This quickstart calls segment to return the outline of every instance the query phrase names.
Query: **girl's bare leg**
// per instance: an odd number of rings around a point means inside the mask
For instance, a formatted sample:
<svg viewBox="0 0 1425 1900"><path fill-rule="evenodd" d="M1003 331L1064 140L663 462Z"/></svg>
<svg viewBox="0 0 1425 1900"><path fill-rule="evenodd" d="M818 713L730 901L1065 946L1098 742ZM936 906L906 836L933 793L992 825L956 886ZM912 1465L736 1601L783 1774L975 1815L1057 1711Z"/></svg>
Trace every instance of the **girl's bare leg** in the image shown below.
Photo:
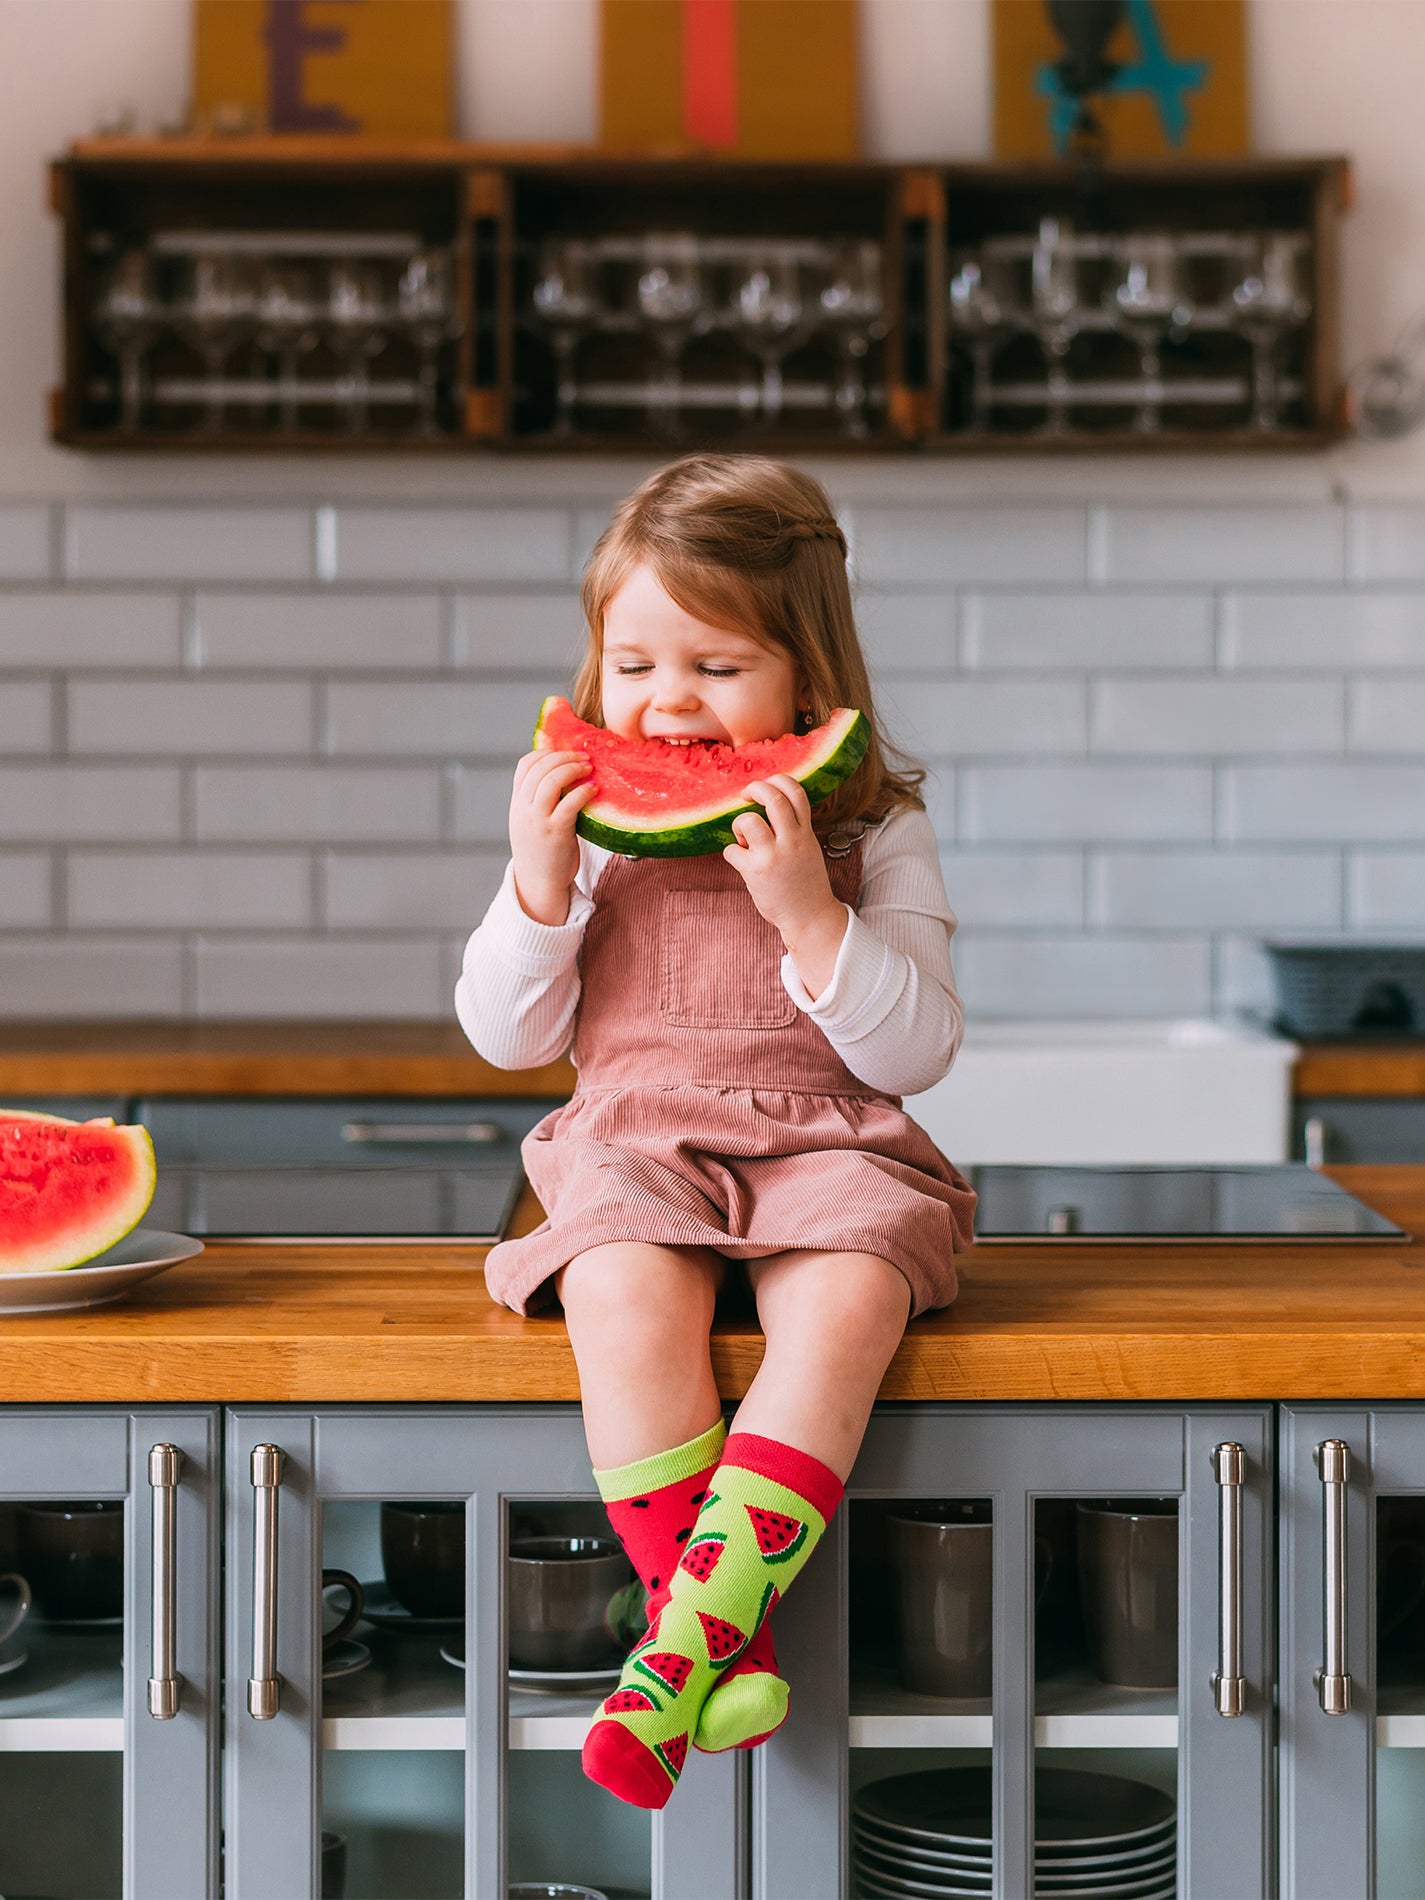
<svg viewBox="0 0 1425 1900"><path fill-rule="evenodd" d="M596 1470L620 1467L684 1444L707 1430L722 1412L711 1366L709 1336L717 1293L728 1266L725 1258L707 1249L620 1241L593 1247L569 1262L554 1279L579 1371L584 1424L591 1463Z"/></svg>
<svg viewBox="0 0 1425 1900"><path fill-rule="evenodd" d="M811 1454L845 1482L853 1465L885 1371L903 1335L910 1311L909 1283L893 1265L873 1254L795 1249L746 1262L767 1344L763 1361L729 1429L754 1433Z"/></svg>

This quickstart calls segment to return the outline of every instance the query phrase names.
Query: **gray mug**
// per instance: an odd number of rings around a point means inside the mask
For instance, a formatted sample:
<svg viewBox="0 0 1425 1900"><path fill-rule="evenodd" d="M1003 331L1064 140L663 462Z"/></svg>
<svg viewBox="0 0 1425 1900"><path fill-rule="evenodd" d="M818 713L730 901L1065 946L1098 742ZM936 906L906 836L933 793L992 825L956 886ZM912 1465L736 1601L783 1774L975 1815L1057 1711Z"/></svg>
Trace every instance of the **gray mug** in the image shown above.
<svg viewBox="0 0 1425 1900"><path fill-rule="evenodd" d="M1082 1609L1095 1671L1108 1684L1135 1688L1174 1688L1178 1679L1178 1608L1179 1530L1176 1498L1080 1502L1077 1512L1078 1561Z"/></svg>
<svg viewBox="0 0 1425 1900"><path fill-rule="evenodd" d="M8 1605L0 1601L0 1648L16 1634L31 1609L32 1597L30 1586L27 1580L17 1572L0 1573L0 1589L7 1585L13 1586L14 1602Z"/></svg>
<svg viewBox="0 0 1425 1900"><path fill-rule="evenodd" d="M886 1530L897 1612L899 1673L903 1685L915 1693L963 1699L986 1699L992 1694L993 1562L992 1505L986 1500L957 1500L911 1506L886 1518ZM1037 1600L1047 1585L1053 1558L1049 1541L1036 1538Z"/></svg>
<svg viewBox="0 0 1425 1900"><path fill-rule="evenodd" d="M631 1566L620 1545L611 1538L542 1536L515 1540L509 1547L507 1582L509 1658L514 1667L555 1672L585 1669L606 1662L617 1644L607 1618L613 1599L631 1579Z"/></svg>

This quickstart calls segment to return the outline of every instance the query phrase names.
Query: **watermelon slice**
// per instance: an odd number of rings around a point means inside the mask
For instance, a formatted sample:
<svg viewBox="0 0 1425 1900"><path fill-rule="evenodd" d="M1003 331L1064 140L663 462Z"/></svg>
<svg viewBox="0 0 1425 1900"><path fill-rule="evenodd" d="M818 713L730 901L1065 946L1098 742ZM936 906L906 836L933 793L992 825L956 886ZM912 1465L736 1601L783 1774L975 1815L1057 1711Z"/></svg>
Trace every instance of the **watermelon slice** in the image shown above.
<svg viewBox="0 0 1425 1900"><path fill-rule="evenodd" d="M811 733L752 743L738 748L710 742L678 747L661 740L629 740L579 719L565 699L551 696L543 702L534 734L534 748L583 752L593 763L595 794L579 813L575 830L591 842L625 856L672 857L707 855L736 842L731 820L743 813L761 809L744 795L746 785L785 772L797 779L813 803L828 795L858 767L870 743L870 725L859 711L838 708L826 723Z"/></svg>
<svg viewBox="0 0 1425 1900"><path fill-rule="evenodd" d="M78 1123L34 1112L0 1108L0 1273L39 1272L76 1267L115 1244L139 1222L153 1197L157 1168L146 1128L117 1126L107 1119Z"/></svg>
<svg viewBox="0 0 1425 1900"><path fill-rule="evenodd" d="M747 1634L726 1620L698 1610L697 1615L703 1629L710 1664L716 1669L724 1667L736 1659L751 1639Z"/></svg>
<svg viewBox="0 0 1425 1900"><path fill-rule="evenodd" d="M750 1506L744 1506L748 1513L760 1552L765 1562L773 1564L787 1562L802 1549L809 1535L809 1524L791 1517Z"/></svg>
<svg viewBox="0 0 1425 1900"><path fill-rule="evenodd" d="M726 1532L707 1532L694 1537L684 1552L678 1567L687 1572L700 1582L706 1582L716 1567L726 1545Z"/></svg>
<svg viewBox="0 0 1425 1900"><path fill-rule="evenodd" d="M654 1744L654 1751L668 1770L672 1779L676 1780L681 1773L687 1758L688 1744L688 1736L685 1732L660 1744Z"/></svg>
<svg viewBox="0 0 1425 1900"><path fill-rule="evenodd" d="M603 1714L614 1715L636 1712L661 1712L658 1705L649 1694L635 1688L619 1689L605 1699L602 1708Z"/></svg>
<svg viewBox="0 0 1425 1900"><path fill-rule="evenodd" d="M649 1653L645 1651L638 1654L633 1664L636 1669L649 1676L676 1697L686 1685L692 1672L693 1662L691 1658L674 1652L661 1652Z"/></svg>

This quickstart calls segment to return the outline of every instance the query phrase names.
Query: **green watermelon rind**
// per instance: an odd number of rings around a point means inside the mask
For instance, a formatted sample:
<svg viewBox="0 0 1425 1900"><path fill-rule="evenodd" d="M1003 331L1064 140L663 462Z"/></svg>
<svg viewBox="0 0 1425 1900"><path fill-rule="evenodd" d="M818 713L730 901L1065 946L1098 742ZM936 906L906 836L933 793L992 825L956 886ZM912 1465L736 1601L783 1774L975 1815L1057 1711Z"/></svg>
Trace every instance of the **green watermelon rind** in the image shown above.
<svg viewBox="0 0 1425 1900"><path fill-rule="evenodd" d="M679 857L708 855L738 841L731 825L737 816L764 809L754 801L739 800L706 807L701 814L689 814L652 828L633 828L597 800L581 810L576 821L576 832L590 842L620 855L644 857ZM829 795L857 769L869 748L871 731L864 714L855 709L840 709L822 729L827 734L826 747L791 774L802 786L811 804ZM544 747L543 731L552 709L567 704L555 695L543 701L533 737L536 748Z"/></svg>
<svg viewBox="0 0 1425 1900"><path fill-rule="evenodd" d="M135 1125L116 1129L136 1162L135 1177L123 1199L111 1202L94 1216L87 1232L71 1221L48 1245L48 1257L42 1248L31 1241L22 1256L18 1241L6 1235L0 1218L0 1273L35 1273L68 1271L86 1264L118 1243L139 1224L152 1201L157 1181L157 1166L148 1129ZM0 1126L7 1122L41 1122L64 1123L64 1119L28 1111L0 1109ZM92 1123L66 1123L79 1130L87 1126L114 1128L112 1118L98 1118Z"/></svg>

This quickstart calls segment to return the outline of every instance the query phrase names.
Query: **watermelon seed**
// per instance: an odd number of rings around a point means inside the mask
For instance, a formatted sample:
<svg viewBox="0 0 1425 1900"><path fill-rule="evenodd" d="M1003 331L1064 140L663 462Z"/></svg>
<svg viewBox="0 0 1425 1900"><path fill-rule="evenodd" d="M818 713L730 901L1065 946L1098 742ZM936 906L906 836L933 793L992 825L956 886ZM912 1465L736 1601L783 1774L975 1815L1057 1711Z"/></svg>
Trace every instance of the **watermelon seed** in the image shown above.
<svg viewBox="0 0 1425 1900"><path fill-rule="evenodd" d="M680 1543L684 1542L691 1535L691 1527L679 1530L676 1534L675 1541Z"/></svg>
<svg viewBox="0 0 1425 1900"><path fill-rule="evenodd" d="M660 1578L655 1576L650 1579L649 1588L656 1591L660 1586Z"/></svg>
<svg viewBox="0 0 1425 1900"><path fill-rule="evenodd" d="M640 1498L638 1499L630 1500L630 1508L641 1509L648 1509L651 1501L647 1498Z"/></svg>

